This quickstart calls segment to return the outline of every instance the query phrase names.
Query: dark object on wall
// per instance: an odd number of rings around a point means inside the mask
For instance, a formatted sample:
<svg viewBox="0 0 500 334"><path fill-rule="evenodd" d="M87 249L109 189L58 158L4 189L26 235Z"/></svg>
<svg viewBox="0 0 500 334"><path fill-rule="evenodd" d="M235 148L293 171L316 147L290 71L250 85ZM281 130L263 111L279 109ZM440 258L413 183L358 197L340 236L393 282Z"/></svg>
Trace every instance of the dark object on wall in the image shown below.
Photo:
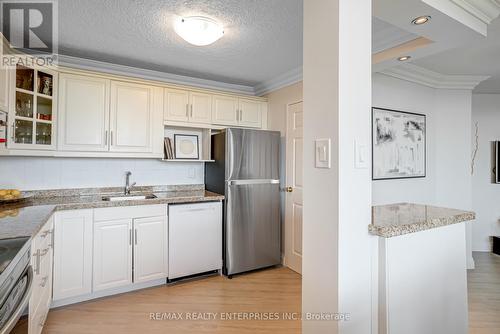
<svg viewBox="0 0 500 334"><path fill-rule="evenodd" d="M494 142L493 143L493 170L492 168L493 174L493 183L500 183L500 168L499 170L500 162L500 141L496 141Z"/></svg>
<svg viewBox="0 0 500 334"><path fill-rule="evenodd" d="M492 237L493 241L493 253L499 255L500 255L500 237L498 236L494 236Z"/></svg>

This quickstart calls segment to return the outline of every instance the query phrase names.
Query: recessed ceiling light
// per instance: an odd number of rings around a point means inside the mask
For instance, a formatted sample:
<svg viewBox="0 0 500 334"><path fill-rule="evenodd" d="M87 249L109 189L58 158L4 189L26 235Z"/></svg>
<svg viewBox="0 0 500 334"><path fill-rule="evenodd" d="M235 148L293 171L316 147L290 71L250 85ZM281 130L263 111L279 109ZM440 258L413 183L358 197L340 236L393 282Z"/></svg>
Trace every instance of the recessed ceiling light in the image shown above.
<svg viewBox="0 0 500 334"><path fill-rule="evenodd" d="M404 56L400 57L396 60L401 61L406 61L410 59L412 57L410 56Z"/></svg>
<svg viewBox="0 0 500 334"><path fill-rule="evenodd" d="M431 18L431 16L421 16L412 20L412 24L417 25L421 25L427 23Z"/></svg>
<svg viewBox="0 0 500 334"><path fill-rule="evenodd" d="M225 34L222 26L214 20L210 18L198 16L192 16L190 17L181 18L175 22L174 28L177 34L189 43L198 46L203 46L211 44L218 40Z"/></svg>

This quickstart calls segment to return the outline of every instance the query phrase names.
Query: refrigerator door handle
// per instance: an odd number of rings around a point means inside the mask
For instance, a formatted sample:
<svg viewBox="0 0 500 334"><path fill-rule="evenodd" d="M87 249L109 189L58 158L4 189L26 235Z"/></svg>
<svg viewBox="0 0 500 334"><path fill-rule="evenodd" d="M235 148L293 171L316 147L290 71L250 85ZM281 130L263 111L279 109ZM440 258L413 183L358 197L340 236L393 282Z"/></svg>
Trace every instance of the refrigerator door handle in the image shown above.
<svg viewBox="0 0 500 334"><path fill-rule="evenodd" d="M229 180L227 181L228 185L242 185L261 184L279 184L280 182L280 180L276 179L250 179L246 180Z"/></svg>

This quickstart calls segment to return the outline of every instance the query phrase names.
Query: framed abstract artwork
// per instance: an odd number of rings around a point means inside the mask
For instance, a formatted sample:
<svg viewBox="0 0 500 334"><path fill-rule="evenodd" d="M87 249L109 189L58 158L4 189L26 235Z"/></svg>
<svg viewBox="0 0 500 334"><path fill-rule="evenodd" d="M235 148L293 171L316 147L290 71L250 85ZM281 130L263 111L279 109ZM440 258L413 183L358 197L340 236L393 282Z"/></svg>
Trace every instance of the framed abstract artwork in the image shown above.
<svg viewBox="0 0 500 334"><path fill-rule="evenodd" d="M413 113L373 107L372 112L372 179L376 180L426 177L426 116L422 114Z"/></svg>
<svg viewBox="0 0 500 334"><path fill-rule="evenodd" d="M199 160L199 140L198 135L182 134L174 134L174 151L175 159L186 159Z"/></svg>

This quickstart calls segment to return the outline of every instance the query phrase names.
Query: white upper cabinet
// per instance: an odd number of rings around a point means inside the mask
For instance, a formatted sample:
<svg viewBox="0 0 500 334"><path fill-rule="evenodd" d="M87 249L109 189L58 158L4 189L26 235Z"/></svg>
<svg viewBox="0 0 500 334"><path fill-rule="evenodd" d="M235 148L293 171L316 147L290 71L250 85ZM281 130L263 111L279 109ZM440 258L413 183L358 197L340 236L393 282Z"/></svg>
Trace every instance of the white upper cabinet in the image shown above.
<svg viewBox="0 0 500 334"><path fill-rule="evenodd" d="M123 82L111 81L110 127L110 151L119 152L136 152L147 153L152 152L153 130L154 105L153 101L155 88L151 86Z"/></svg>
<svg viewBox="0 0 500 334"><path fill-rule="evenodd" d="M59 142L58 149L68 151L108 151L109 106L109 100L110 80L87 76L76 75L60 73L60 82L59 127Z"/></svg>
<svg viewBox="0 0 500 334"><path fill-rule="evenodd" d="M208 94L201 93L195 92L190 92L189 96L190 106L190 121L192 122L199 123L210 124L212 119L212 95Z"/></svg>
<svg viewBox="0 0 500 334"><path fill-rule="evenodd" d="M164 98L164 121L210 124L212 119L212 95L199 92L173 89L165 89Z"/></svg>
<svg viewBox="0 0 500 334"><path fill-rule="evenodd" d="M238 125L238 99L233 97L218 95L214 95L213 98L212 118L214 124L225 125Z"/></svg>
<svg viewBox="0 0 500 334"><path fill-rule="evenodd" d="M134 258L134 275L133 279L134 283L144 282L156 279L166 278L168 273L168 251L167 242L168 238L167 233L168 233L166 221L164 215L159 217L143 218L134 219L133 223L134 227L134 250L133 254Z"/></svg>
<svg viewBox="0 0 500 334"><path fill-rule="evenodd" d="M239 114L238 125L245 127L251 127L260 128L262 125L262 102L258 101L251 100L245 99L239 99Z"/></svg>
<svg viewBox="0 0 500 334"><path fill-rule="evenodd" d="M94 260L93 265L93 292L97 291L124 286L132 283L132 219L123 219L119 220L98 222L94 222L94 252L93 256Z"/></svg>
<svg viewBox="0 0 500 334"><path fill-rule="evenodd" d="M7 69L5 68L0 66L0 109L1 111L8 112L8 106L9 84L8 86L9 78L9 73Z"/></svg>
<svg viewBox="0 0 500 334"><path fill-rule="evenodd" d="M262 124L263 102L249 99L237 98L222 96L213 96L213 124L248 127L261 128Z"/></svg>
<svg viewBox="0 0 500 334"><path fill-rule="evenodd" d="M169 89L165 89L164 96L164 117L165 121L176 121L187 122L189 119L189 92L184 90Z"/></svg>

